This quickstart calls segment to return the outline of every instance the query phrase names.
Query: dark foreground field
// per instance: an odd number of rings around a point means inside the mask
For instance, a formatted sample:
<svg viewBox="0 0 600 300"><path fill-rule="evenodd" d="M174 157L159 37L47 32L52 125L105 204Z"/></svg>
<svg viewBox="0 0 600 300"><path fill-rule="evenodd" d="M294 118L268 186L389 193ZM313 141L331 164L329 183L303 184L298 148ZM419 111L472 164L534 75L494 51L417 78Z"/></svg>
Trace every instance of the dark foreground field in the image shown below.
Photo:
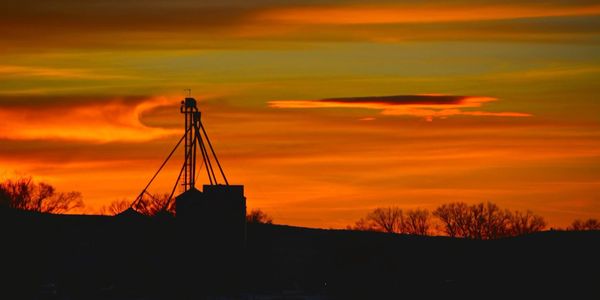
<svg viewBox="0 0 600 300"><path fill-rule="evenodd" d="M439 237L425 237L339 230L324 230L275 225L248 225L248 242L246 250L233 249L216 252L191 230L181 230L173 218L148 218L132 215L112 217L42 215L24 212L0 211L0 223L2 227L0 299L196 299L207 298L230 299L370 299L477 298L537 299L548 296L570 299L600 299L600 232L568 232L552 231L514 238L489 241L480 241Z"/></svg>

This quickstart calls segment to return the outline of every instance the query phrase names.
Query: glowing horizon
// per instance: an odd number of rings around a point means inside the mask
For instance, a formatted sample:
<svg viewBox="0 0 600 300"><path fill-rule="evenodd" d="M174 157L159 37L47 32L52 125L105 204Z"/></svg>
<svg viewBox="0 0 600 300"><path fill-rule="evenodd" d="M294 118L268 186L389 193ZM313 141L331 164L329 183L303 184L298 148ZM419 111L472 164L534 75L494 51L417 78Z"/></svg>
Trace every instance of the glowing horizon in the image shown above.
<svg viewBox="0 0 600 300"><path fill-rule="evenodd" d="M600 218L600 88L597 83L600 76L600 6L586 1L551 0L541 5L534 1L464 1L452 4L442 1L419 3L376 1L363 6L345 1L294 1L288 4L228 0L219 3L151 0L142 4L130 0L94 6L67 0L49 3L27 0L7 5L0 16L0 179L22 175L49 182L62 191L82 191L88 214L117 199L131 199L137 195L182 134L183 121L178 109L188 87L197 100L208 132L230 182L245 185L249 208L260 208L274 217L276 223L317 227L346 227L375 207L432 208L446 202L492 202L509 209L530 210L545 217L550 227L565 226L577 218ZM180 154L166 169L150 192L170 190L181 160Z"/></svg>

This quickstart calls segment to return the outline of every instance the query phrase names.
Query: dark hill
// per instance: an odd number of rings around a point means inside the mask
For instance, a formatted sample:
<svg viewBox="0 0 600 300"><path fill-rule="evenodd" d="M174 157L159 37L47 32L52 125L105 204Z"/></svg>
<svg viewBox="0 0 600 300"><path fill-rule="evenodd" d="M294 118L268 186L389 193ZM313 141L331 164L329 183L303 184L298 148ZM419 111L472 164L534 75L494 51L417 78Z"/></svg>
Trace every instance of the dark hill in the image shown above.
<svg viewBox="0 0 600 300"><path fill-rule="evenodd" d="M43 297L58 299L167 299L207 294L235 296L241 299L380 299L462 297L487 299L499 297L520 298L564 295L570 299L597 298L600 293L600 232L573 232L551 231L520 237L488 241L386 234L382 233L315 229L276 225L248 224L248 248L230 257L198 253L198 259L218 266L224 258L236 264L234 275L229 268L226 277L219 277L201 264L190 264L196 255L183 240L192 239L199 248L206 247L199 237L181 233L174 218L151 218L135 215L123 215L115 217L93 216L51 215L16 211L0 211L2 230L2 299L36 299Z"/></svg>

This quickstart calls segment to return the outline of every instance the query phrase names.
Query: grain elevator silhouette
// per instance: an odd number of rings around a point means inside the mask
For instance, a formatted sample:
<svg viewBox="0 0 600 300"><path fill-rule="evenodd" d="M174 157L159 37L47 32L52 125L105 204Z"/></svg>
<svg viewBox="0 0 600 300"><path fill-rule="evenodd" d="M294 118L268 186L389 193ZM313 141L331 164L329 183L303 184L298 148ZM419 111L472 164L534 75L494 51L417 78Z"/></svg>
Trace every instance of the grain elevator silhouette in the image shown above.
<svg viewBox="0 0 600 300"><path fill-rule="evenodd" d="M201 119L201 113L198 109L196 98L186 97L181 103L180 111L184 118L184 133L178 142L150 181L132 204L130 208L135 209L145 195L152 196L147 192L148 188L182 143L184 151L184 161L165 207L169 206L178 187L183 191L175 197L175 216L178 234L185 248L198 250L202 253L221 254L231 251L239 251L244 249L246 244L246 202L243 185L230 185L228 181ZM198 190L197 178L202 168L209 182L202 185L202 190Z"/></svg>

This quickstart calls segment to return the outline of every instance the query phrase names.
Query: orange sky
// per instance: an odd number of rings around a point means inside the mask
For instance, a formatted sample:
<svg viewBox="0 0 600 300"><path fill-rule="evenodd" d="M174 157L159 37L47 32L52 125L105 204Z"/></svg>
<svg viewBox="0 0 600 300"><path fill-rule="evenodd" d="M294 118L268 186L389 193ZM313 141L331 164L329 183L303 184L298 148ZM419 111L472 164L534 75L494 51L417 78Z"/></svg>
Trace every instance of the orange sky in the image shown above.
<svg viewBox="0 0 600 300"><path fill-rule="evenodd" d="M29 175L65 190L82 191L88 214L117 199L133 200L183 133L179 104L189 87L198 100L207 129L230 182L245 185L249 208L262 208L279 223L315 227L344 227L378 206L434 209L438 204L454 201L474 202L491 201L509 209L530 209L546 218L552 226L565 226L576 218L600 217L600 56L600 6L592 1L475 1L415 3L376 1L364 6L344 1L292 1L282 5L271 1L223 1L218 3L178 0L122 1L97 4L66 0L49 3L27 0L5 5L0 18L0 178ZM168 192L179 170L182 153L164 171L150 192Z"/></svg>

